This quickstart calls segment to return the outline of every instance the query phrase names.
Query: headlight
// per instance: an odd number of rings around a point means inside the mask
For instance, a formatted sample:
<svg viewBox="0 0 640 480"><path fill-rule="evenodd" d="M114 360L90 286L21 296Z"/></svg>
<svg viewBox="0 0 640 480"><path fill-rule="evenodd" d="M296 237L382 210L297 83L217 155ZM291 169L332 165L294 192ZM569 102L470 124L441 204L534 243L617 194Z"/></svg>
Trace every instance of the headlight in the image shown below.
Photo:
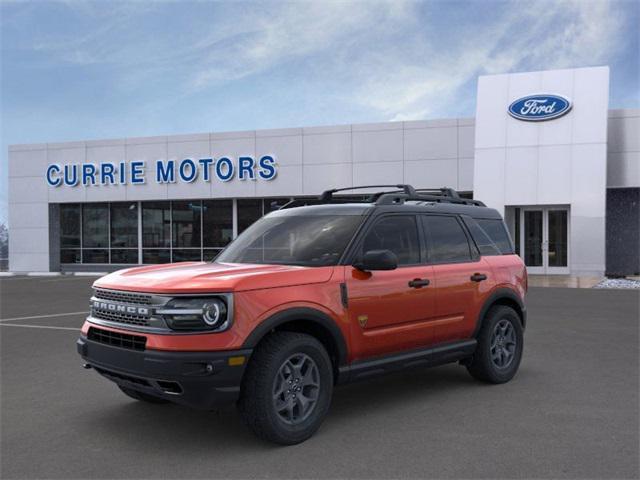
<svg viewBox="0 0 640 480"><path fill-rule="evenodd" d="M223 298L215 297L209 297L207 298L175 298L171 300L162 308L157 310L156 313L162 316L169 327L174 330L209 331L220 331L224 330L229 326L230 322L227 305Z"/></svg>

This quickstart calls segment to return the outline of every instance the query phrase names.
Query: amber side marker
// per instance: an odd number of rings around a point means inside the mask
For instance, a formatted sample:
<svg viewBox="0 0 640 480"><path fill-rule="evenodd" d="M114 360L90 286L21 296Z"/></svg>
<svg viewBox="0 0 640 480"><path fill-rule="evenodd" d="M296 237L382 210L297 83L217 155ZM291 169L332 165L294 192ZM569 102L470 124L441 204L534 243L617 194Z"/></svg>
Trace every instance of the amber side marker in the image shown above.
<svg viewBox="0 0 640 480"><path fill-rule="evenodd" d="M231 366L239 366L244 364L245 362L245 356L235 356L233 357L229 357L228 360L228 365Z"/></svg>

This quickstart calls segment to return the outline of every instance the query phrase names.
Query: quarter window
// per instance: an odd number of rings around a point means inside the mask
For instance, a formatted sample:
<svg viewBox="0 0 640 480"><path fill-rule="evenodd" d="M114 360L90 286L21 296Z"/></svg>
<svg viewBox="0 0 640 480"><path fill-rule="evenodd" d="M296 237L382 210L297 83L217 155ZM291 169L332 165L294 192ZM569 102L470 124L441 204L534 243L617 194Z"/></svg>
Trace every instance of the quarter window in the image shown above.
<svg viewBox="0 0 640 480"><path fill-rule="evenodd" d="M471 261L471 253L468 239L457 218L450 216L433 216L423 216L423 225L427 241L428 251L428 258L430 263L451 263Z"/></svg>
<svg viewBox="0 0 640 480"><path fill-rule="evenodd" d="M399 265L405 265L418 264L420 261L420 244L416 224L415 217L411 216L390 216L377 221L370 231L367 233L363 243L362 253L373 250L389 250L396 254Z"/></svg>
<svg viewBox="0 0 640 480"><path fill-rule="evenodd" d="M513 254L513 247L509 236L502 220L494 219L476 219L477 222L495 244L502 254Z"/></svg>

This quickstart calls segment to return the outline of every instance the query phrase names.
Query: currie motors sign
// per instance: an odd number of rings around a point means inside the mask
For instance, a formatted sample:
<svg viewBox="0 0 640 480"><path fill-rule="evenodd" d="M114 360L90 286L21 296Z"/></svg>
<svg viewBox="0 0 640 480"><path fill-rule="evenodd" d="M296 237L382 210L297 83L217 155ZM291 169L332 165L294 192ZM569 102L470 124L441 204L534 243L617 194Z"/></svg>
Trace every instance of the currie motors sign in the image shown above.
<svg viewBox="0 0 640 480"><path fill-rule="evenodd" d="M537 94L520 98L511 103L508 108L509 115L517 119L527 121L540 121L549 120L561 117L570 111L572 107L571 101L567 98L559 95L549 94Z"/></svg>
<svg viewBox="0 0 640 480"><path fill-rule="evenodd" d="M215 180L222 182L227 182L234 179L245 180L273 180L277 174L277 164L273 155L264 155L258 159L248 156L241 156L236 159L231 157L191 159L187 158L179 161L171 159L167 160L157 160L149 166L144 160L115 163L111 162L68 164L64 165L56 164L48 164L46 171L46 180L49 186L54 187L66 186L73 187L78 185L87 186L112 185L137 185L146 184L148 177L158 184L179 182L188 183L199 181L209 182Z"/></svg>

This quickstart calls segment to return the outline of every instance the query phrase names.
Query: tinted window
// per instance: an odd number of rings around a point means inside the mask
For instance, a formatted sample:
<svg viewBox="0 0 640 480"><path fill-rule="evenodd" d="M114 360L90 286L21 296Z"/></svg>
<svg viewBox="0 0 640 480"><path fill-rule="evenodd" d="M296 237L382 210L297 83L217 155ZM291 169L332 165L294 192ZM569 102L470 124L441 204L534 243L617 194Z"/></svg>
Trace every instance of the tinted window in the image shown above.
<svg viewBox="0 0 640 480"><path fill-rule="evenodd" d="M80 205L76 204L60 205L60 242L62 248L67 248L80 247Z"/></svg>
<svg viewBox="0 0 640 480"><path fill-rule="evenodd" d="M372 229L368 231L363 243L362 253L372 250L379 250L383 249L392 251L398 258L398 265L416 264L420 262L420 244L416 224L415 217L411 216L389 216L376 222Z"/></svg>
<svg viewBox="0 0 640 480"><path fill-rule="evenodd" d="M237 212L238 234L242 233L246 229L263 216L263 210L262 199L237 199Z"/></svg>
<svg viewBox="0 0 640 480"><path fill-rule="evenodd" d="M502 221L498 219L476 219L476 221L503 254L508 254L513 253L513 247L510 238Z"/></svg>
<svg viewBox="0 0 640 480"><path fill-rule="evenodd" d="M423 219L427 241L429 263L447 263L471 261L471 252L467 237L461 225L455 217L443 216L424 216Z"/></svg>
<svg viewBox="0 0 640 480"><path fill-rule="evenodd" d="M83 204L82 221L83 247L109 247L109 211L108 204ZM99 260L92 260L89 262L82 260L86 263L109 263L103 261L103 251L98 254L95 254L95 258L99 258Z"/></svg>
<svg viewBox="0 0 640 480"><path fill-rule="evenodd" d="M169 202L146 202L142 204L142 222L143 232L142 236L143 242L143 247L169 247L171 242L170 236L171 226L171 222L170 215L171 211Z"/></svg>
<svg viewBox="0 0 640 480"><path fill-rule="evenodd" d="M186 247L201 248L201 214L202 206L200 201L181 201L179 202L172 202L172 221L173 243L173 248Z"/></svg>
<svg viewBox="0 0 640 480"><path fill-rule="evenodd" d="M138 244L138 218L137 203L115 203L111 205L111 247L126 248L137 248ZM123 263L132 263L128 261Z"/></svg>
<svg viewBox="0 0 640 480"><path fill-rule="evenodd" d="M247 229L216 258L217 262L303 265L308 266L336 265L356 229L362 220L361 216L318 216L270 216L261 219Z"/></svg>
<svg viewBox="0 0 640 480"><path fill-rule="evenodd" d="M203 203L203 243L204 247L224 247L232 240L233 232L233 209L232 200L205 200Z"/></svg>
<svg viewBox="0 0 640 480"><path fill-rule="evenodd" d="M497 255L501 255L502 253L485 231L479 226L474 218L463 216L463 220L469 230L473 239L479 250L481 255L486 256Z"/></svg>

